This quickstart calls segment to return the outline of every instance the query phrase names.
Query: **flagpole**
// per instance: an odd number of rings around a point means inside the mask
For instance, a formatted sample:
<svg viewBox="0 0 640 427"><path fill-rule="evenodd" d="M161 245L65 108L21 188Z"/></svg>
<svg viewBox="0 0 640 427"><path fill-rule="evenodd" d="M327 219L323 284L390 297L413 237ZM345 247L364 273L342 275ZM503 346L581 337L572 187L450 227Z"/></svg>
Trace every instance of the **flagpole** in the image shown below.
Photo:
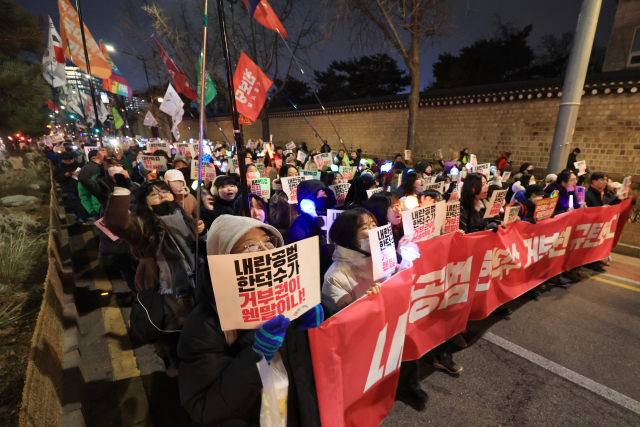
<svg viewBox="0 0 640 427"><path fill-rule="evenodd" d="M82 101L82 97L80 94L80 90L78 85L78 81L79 77L74 80L75 82L76 90L78 93L78 101L79 99L81 109L83 113L83 117L84 117L85 111L84 106ZM67 43L69 54L71 58L72 63L74 63L73 54L72 54L68 39L67 38ZM78 130L75 118L73 121L75 130L74 132ZM78 66L78 76L80 76L80 72L81 70ZM66 62L65 64L65 76L66 74ZM85 119L85 124L86 122L86 117ZM90 76L89 74L89 78L90 80Z"/></svg>
<svg viewBox="0 0 640 427"><path fill-rule="evenodd" d="M103 146L101 127L98 118L97 108L94 89L91 72L90 66L90 62L87 48L86 43L83 20L80 3L80 0L76 0L76 6L78 14L79 20L79 24L81 31L82 38L86 64L88 74L91 96L93 103L95 125L98 129L99 142L101 149Z"/></svg>
<svg viewBox="0 0 640 427"><path fill-rule="evenodd" d="M234 133L234 139L236 143L236 150L238 157L238 161L240 172L243 211L245 216L250 216L248 198L247 176L245 160L246 160L246 153L241 132L239 127L232 72L229 51L228 40L224 15L223 4L223 0L217 0L217 5L223 51L225 59L230 102Z"/></svg>

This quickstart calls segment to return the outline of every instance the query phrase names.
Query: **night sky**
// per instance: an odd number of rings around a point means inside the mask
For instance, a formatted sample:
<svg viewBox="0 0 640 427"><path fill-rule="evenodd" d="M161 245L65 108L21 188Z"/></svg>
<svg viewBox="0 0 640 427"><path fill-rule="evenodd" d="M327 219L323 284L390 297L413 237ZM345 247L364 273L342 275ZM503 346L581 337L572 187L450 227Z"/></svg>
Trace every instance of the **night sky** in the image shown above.
<svg viewBox="0 0 640 427"><path fill-rule="evenodd" d="M431 65L437 60L438 54L445 52L457 53L459 49L472 43L480 37L490 37L493 33L492 25L498 13L501 20L511 22L518 28L529 24L533 24L533 32L529 39L530 45L535 48L543 35L551 33L560 33L575 30L582 0L453 0L454 26L451 37L438 39L434 46L423 49L421 60L421 87L425 86L433 79ZM112 44L117 48L125 45L118 34L117 25L118 7L120 0L105 1L83 0L81 4L85 23L96 40ZM325 44L320 52L312 56L311 65L317 70L325 70L331 60L339 60L363 54L377 53L377 51L361 51L350 49L346 43L333 41ZM134 90L146 88L146 83L140 62L135 59L119 53L112 53L112 58ZM595 41L606 47L612 28L616 5L615 0L603 0ZM59 14L56 0L16 0L19 5L31 12L51 16L59 33ZM319 0L300 0L317 6ZM402 69L404 65L397 54L391 54L398 59ZM340 34L336 34L333 40L341 40ZM210 1L210 12L216 3ZM274 5L279 0L269 0ZM305 70L307 74L312 74L312 70ZM75 7L75 0L70 1ZM149 29L149 36L154 32Z"/></svg>

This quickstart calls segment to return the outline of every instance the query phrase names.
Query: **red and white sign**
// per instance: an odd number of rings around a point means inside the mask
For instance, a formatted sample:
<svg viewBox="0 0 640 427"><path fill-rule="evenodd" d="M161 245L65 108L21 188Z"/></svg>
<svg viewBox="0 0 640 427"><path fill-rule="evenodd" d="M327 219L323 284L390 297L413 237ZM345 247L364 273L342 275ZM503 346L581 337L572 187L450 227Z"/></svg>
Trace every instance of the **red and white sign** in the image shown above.
<svg viewBox="0 0 640 427"><path fill-rule="evenodd" d="M501 179L503 182L507 182L509 180L511 173L510 171L507 171L503 172Z"/></svg>
<svg viewBox="0 0 640 427"><path fill-rule="evenodd" d="M484 175L488 179L489 179L490 173L490 164L486 163L485 164L473 165L472 170L473 173L480 173Z"/></svg>
<svg viewBox="0 0 640 427"><path fill-rule="evenodd" d="M342 183L340 184L330 185L328 188L333 191L337 202L336 206L339 207L344 206L346 197L350 188L350 184L346 183Z"/></svg>
<svg viewBox="0 0 640 427"><path fill-rule="evenodd" d="M411 150L404 150L404 152L405 156L404 156L406 161L411 161Z"/></svg>
<svg viewBox="0 0 640 427"><path fill-rule="evenodd" d="M285 145L286 149L291 151L292 153L294 149L295 151L296 146L295 142L291 141Z"/></svg>
<svg viewBox="0 0 640 427"><path fill-rule="evenodd" d="M119 237L118 237L111 232L105 225L104 227L104 218L101 218L93 223L93 224L113 241L115 241L119 240Z"/></svg>
<svg viewBox="0 0 640 427"><path fill-rule="evenodd" d="M518 221L517 220L520 209L520 205L514 205L510 204L505 207L504 221L507 225L508 224Z"/></svg>
<svg viewBox="0 0 640 427"><path fill-rule="evenodd" d="M313 159L318 167L319 171L320 169L321 171L324 166L332 164L332 157L330 153L323 153L315 155Z"/></svg>
<svg viewBox="0 0 640 427"><path fill-rule="evenodd" d="M199 143L175 143L174 146L176 151L176 155L183 156L187 156L187 153L189 153L193 159L199 155Z"/></svg>
<svg viewBox="0 0 640 427"><path fill-rule="evenodd" d="M254 122L256 121L267 97L267 93L273 83L251 59L242 51L233 79L236 90L235 94L236 104L238 112Z"/></svg>
<svg viewBox="0 0 640 427"><path fill-rule="evenodd" d="M157 172L166 171L167 169L167 164L165 156L151 156L141 155L141 161L143 166L147 171L151 171L156 170Z"/></svg>
<svg viewBox="0 0 640 427"><path fill-rule="evenodd" d="M406 211L402 211L402 222L405 235L412 235L411 242L418 242L430 239L440 234L446 213L446 203L443 201L424 207L420 207Z"/></svg>
<svg viewBox="0 0 640 427"><path fill-rule="evenodd" d="M280 178L281 183L284 191L288 198L289 204L298 204L297 188L301 182L313 179L309 176L296 176L294 177L284 177Z"/></svg>
<svg viewBox="0 0 640 427"><path fill-rule="evenodd" d="M581 176L586 174L587 167L586 162L585 160L580 160L582 161L574 162L574 166L578 171L578 176Z"/></svg>
<svg viewBox="0 0 640 427"><path fill-rule="evenodd" d="M160 149L164 151L170 156L171 154L171 148L169 143L161 142L149 142L147 145L147 151L151 154L153 154L156 150Z"/></svg>
<svg viewBox="0 0 640 427"><path fill-rule="evenodd" d="M249 192L268 200L270 197L270 193L271 189L270 184L270 178L256 178L248 180Z"/></svg>
<svg viewBox="0 0 640 427"><path fill-rule="evenodd" d="M446 207L445 218L443 228L443 234L447 234L459 230L460 206L460 202L447 202Z"/></svg>
<svg viewBox="0 0 640 427"><path fill-rule="evenodd" d="M357 167L355 166L339 166L339 171L342 176L344 181L349 181L353 179L357 171Z"/></svg>
<svg viewBox="0 0 640 427"><path fill-rule="evenodd" d="M101 147L95 146L85 146L83 147L85 154L85 156L88 161L89 158L89 153L92 151L98 150Z"/></svg>
<svg viewBox="0 0 640 427"><path fill-rule="evenodd" d="M298 151L296 160L302 164L304 164L305 160L307 156L303 151Z"/></svg>
<svg viewBox="0 0 640 427"><path fill-rule="evenodd" d="M378 280L386 277L394 272L397 265L397 259L394 239L391 224L375 228L368 231L370 243L370 247L373 267L373 280Z"/></svg>
<svg viewBox="0 0 640 427"><path fill-rule="evenodd" d="M207 179L213 181L216 177L216 171L214 167L209 163L204 163L202 171L202 180ZM190 179L194 180L198 180L199 170L198 171L199 164L199 160L192 159L191 164L191 170Z"/></svg>
<svg viewBox="0 0 640 427"><path fill-rule="evenodd" d="M559 196L554 197L539 199L536 201L536 205L534 213L534 219L537 221L544 220L550 218L553 214L558 201L558 197Z"/></svg>
<svg viewBox="0 0 640 427"><path fill-rule="evenodd" d="M507 190L499 190L493 192L487 208L485 212L484 218L492 218L500 214L500 212L505 201L506 197Z"/></svg>
<svg viewBox="0 0 640 427"><path fill-rule="evenodd" d="M288 245L267 251L225 255L212 255L208 256L214 294L217 303L221 329L225 331L237 329L256 329L269 320L281 314L292 320L297 318L320 303L320 289L319 243L317 236Z"/></svg>

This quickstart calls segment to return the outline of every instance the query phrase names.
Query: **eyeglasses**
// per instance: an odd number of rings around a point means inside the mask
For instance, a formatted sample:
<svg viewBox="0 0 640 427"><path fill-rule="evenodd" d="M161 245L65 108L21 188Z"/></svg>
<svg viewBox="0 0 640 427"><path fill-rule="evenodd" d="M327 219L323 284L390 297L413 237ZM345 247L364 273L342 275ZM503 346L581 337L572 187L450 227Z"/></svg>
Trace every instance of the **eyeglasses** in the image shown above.
<svg viewBox="0 0 640 427"><path fill-rule="evenodd" d="M172 195L171 191L165 190L164 191L154 192L149 194L148 197L151 199L167 198Z"/></svg>
<svg viewBox="0 0 640 427"><path fill-rule="evenodd" d="M254 252L274 249L278 242L276 237L272 236L266 236L262 239L252 239L246 242L244 248L243 253L249 253Z"/></svg>
<svg viewBox="0 0 640 427"><path fill-rule="evenodd" d="M388 208L395 212L400 212L402 210L401 205L397 205L393 206L391 206Z"/></svg>

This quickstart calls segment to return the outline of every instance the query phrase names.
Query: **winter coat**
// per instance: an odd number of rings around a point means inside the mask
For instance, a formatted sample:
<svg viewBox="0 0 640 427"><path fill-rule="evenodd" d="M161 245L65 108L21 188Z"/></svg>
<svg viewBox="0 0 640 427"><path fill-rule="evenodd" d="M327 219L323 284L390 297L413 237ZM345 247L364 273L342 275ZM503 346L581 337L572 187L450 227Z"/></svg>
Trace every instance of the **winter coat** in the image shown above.
<svg viewBox="0 0 640 427"><path fill-rule="evenodd" d="M214 198L214 208L210 217L214 220L212 222L220 216L223 215L233 215L233 210L234 204L236 200L228 201L222 198L217 194Z"/></svg>
<svg viewBox="0 0 640 427"><path fill-rule="evenodd" d="M604 205L604 192L597 189L591 186L585 191L585 202L588 207L600 207Z"/></svg>
<svg viewBox="0 0 640 427"><path fill-rule="evenodd" d="M363 206L368 199L367 190L377 183L374 178L368 175L362 175L351 180L351 185L346 196L344 205L350 208Z"/></svg>
<svg viewBox="0 0 640 427"><path fill-rule="evenodd" d="M89 214L101 212L101 204L99 200L93 195L83 186L81 182L78 182L78 195L82 204L85 209ZM100 171L96 170L96 172L92 175L91 179L95 179Z"/></svg>
<svg viewBox="0 0 640 427"><path fill-rule="evenodd" d="M178 377L181 403L184 408L198 424L206 426L225 426L234 427L259 426L262 383L256 364L262 358L253 348L255 330L222 331L212 288L208 262L199 270L197 295L198 304L184 325L178 346L178 354L181 359ZM307 332L298 329L299 320L294 320L288 328L282 345L278 351L282 358L289 380L287 408L287 424L291 426L320 427L320 419L312 364ZM282 243L282 238L275 228L247 217L236 217L242 221L240 226L229 227L221 217L213 223L207 238L207 255L228 254L238 239L251 229L260 226ZM323 305L326 313L332 311L326 301ZM236 287L235 282L228 285Z"/></svg>
<svg viewBox="0 0 640 427"><path fill-rule="evenodd" d="M342 309L365 295L367 290L376 283L373 279L373 273L372 258L360 252L336 245L333 257L333 263L325 274L321 292L332 299L337 305L339 309ZM377 282L383 282L386 279L382 279Z"/></svg>
<svg viewBox="0 0 640 427"><path fill-rule="evenodd" d="M570 169L572 171L577 175L579 171L578 172L578 168L575 167L574 163L578 161L577 158L577 154L576 156L573 152L569 154L566 169Z"/></svg>
<svg viewBox="0 0 640 427"><path fill-rule="evenodd" d="M176 197L176 201L181 205L189 217L195 219L197 216L197 210L198 208L197 199L190 193L182 196L181 201L179 196Z"/></svg>
<svg viewBox="0 0 640 427"><path fill-rule="evenodd" d="M509 156L507 156L506 152L503 152L498 160L498 161L496 166L498 170L503 171L507 166L509 160Z"/></svg>
<svg viewBox="0 0 640 427"><path fill-rule="evenodd" d="M486 230L489 225L493 224L496 226L500 224L500 217L498 216L491 218L483 219L486 209L483 203L480 210L474 209L470 212L467 212L461 202L460 207L460 213L459 228L467 234Z"/></svg>
<svg viewBox="0 0 640 427"><path fill-rule="evenodd" d="M577 210L580 206L578 203L577 197L574 191L569 192L562 186L560 182L556 181L545 188L544 191L547 195L549 195L557 190L559 194L558 199L554 213L554 215L564 213L568 211L572 207ZM573 196L573 204L574 205L570 206L570 196Z"/></svg>
<svg viewBox="0 0 640 427"><path fill-rule="evenodd" d="M525 191L518 191L514 196L514 204L520 204L521 208L518 214L521 219L526 221L532 218L535 211L535 203L527 199L525 195Z"/></svg>
<svg viewBox="0 0 640 427"><path fill-rule="evenodd" d="M320 247L326 245L326 230L323 231L324 221L319 215L326 215L326 210L322 212L317 212L318 217L314 217L309 214L303 212L294 220L289 229L287 236L287 243L291 243L311 237L319 236L319 241ZM326 209L333 209L337 203L334 193L319 180L308 180L300 183L297 189L298 203L305 199L314 200L317 194L321 189L326 193Z"/></svg>
<svg viewBox="0 0 640 427"><path fill-rule="evenodd" d="M603 200L603 204L606 204L612 206L616 205L622 202L621 201L618 197L617 197L615 192L612 192L608 190L605 190Z"/></svg>
<svg viewBox="0 0 640 427"><path fill-rule="evenodd" d="M82 167L82 165L76 161L72 164L68 165L61 161L57 166L56 164L53 174L53 179L60 184L63 192L67 193L78 194L78 180L72 176L66 176L65 173L74 173L77 169Z"/></svg>
<svg viewBox="0 0 640 427"><path fill-rule="evenodd" d="M320 153L330 153L331 151L331 147L326 143L324 144L323 144L321 148Z"/></svg>
<svg viewBox="0 0 640 427"><path fill-rule="evenodd" d="M288 203L288 197L283 190L276 190L269 201L269 223L278 229L282 236L286 239L288 231L293 221L298 217L297 205Z"/></svg>

